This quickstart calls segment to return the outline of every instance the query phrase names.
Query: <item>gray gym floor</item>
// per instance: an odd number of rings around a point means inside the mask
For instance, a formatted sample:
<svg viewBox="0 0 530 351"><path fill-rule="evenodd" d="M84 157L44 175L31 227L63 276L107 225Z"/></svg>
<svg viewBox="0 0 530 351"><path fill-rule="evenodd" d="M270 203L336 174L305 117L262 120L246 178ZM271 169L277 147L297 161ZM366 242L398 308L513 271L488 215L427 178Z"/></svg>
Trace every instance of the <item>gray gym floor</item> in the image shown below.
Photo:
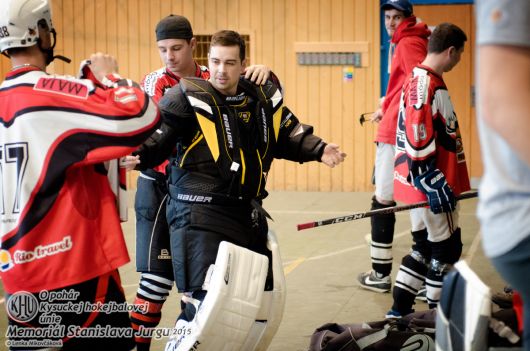
<svg viewBox="0 0 530 351"><path fill-rule="evenodd" d="M372 193L272 192L263 205L275 220L269 224L278 236L287 284L287 299L282 323L270 347L269 351L306 351L309 344L310 337L314 329L327 322L350 323L383 319L392 303L391 294L380 294L361 289L356 280L357 273L370 269L369 245L370 220L365 219L300 231L296 230L296 224L369 210ZM495 291L501 291L504 284L482 252L479 235L479 226L475 215L476 199L461 201L460 220L464 245L463 256L478 275ZM394 278L402 256L408 252L411 244L408 211L397 213L394 247ZM128 301L133 302L139 277L132 262L121 268L122 280ZM172 327L179 310L179 296L173 291L163 309L163 318L159 327ZM135 257L134 209L129 211L129 221L123 225L131 258ZM0 313L0 350L4 350L6 323L5 313ZM153 342L152 350L163 350L165 339ZM415 306L416 310L426 309L427 305L419 301ZM6 303L0 299L2 308Z"/></svg>

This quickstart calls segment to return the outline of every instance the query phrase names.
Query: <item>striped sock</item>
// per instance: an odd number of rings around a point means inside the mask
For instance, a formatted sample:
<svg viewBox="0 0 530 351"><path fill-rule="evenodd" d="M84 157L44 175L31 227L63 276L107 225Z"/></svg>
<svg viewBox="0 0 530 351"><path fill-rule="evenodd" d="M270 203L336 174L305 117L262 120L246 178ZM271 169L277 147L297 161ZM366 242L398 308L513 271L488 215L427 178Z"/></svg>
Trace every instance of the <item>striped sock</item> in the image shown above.
<svg viewBox="0 0 530 351"><path fill-rule="evenodd" d="M146 306L147 308L135 310L131 313L131 323L135 333L135 339L138 351L148 351L150 347L152 333L148 333L150 328L155 328L159 323L161 319L161 311L164 303L168 296L173 284L172 280L150 273L142 273L139 286L134 304Z"/></svg>

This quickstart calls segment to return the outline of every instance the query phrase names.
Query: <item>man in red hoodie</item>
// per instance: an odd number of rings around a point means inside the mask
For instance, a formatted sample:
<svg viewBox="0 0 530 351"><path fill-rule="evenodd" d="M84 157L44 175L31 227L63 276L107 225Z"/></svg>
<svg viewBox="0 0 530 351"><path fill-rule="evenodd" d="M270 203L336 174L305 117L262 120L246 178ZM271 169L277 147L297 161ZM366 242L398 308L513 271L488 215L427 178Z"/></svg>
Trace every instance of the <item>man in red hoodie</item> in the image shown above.
<svg viewBox="0 0 530 351"><path fill-rule="evenodd" d="M391 60L389 66L390 75L386 95L382 100L380 108L372 116L370 121L379 123L376 139L377 146L375 166L375 193L372 199L372 210L395 206L393 190L394 157L395 151L396 128L401 90L406 78L409 77L414 66L423 61L427 53L427 44L430 31L425 23L421 23L413 14L412 4L407 0L388 0L380 7L384 13L386 31L391 38L389 53ZM359 274L358 279L362 288L378 292L391 292L391 281L390 274L392 267L392 244L394 232L395 214L371 216L371 250L372 270ZM428 236L426 232L412 233L414 239Z"/></svg>

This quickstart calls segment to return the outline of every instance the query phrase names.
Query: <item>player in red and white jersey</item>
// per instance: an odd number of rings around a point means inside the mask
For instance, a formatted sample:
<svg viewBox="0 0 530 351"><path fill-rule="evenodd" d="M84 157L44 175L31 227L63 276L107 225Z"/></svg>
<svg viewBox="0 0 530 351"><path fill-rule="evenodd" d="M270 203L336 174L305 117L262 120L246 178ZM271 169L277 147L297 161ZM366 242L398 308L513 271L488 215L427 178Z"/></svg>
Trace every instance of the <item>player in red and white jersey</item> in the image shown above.
<svg viewBox="0 0 530 351"><path fill-rule="evenodd" d="M123 304L125 300L117 269L129 261L117 211L115 197L110 188L103 162L125 156L134 150L156 129L159 119L158 109L137 84L122 78L116 73L117 63L112 57L100 53L92 55L83 72L92 80L46 74L46 66L54 59L53 52L55 37L48 0L5 0L0 3L0 50L11 58L12 69L0 86L0 274L7 296L8 315L11 328L45 328L48 324L41 308L48 303L70 305L108 303ZM130 328L127 312L107 313L83 310L75 312L67 309L55 313L54 326L58 331L51 340L77 350L96 349L131 350L135 343L131 336L118 339L104 335L100 338L79 338L64 328L101 326ZM46 297L52 292L72 292L52 301ZM33 337L14 337L29 342ZM28 299L35 303L27 305Z"/></svg>
<svg viewBox="0 0 530 351"><path fill-rule="evenodd" d="M412 233L426 229L424 237L415 236L411 253L403 258L393 291L394 304L386 317L399 317L411 312L416 294L425 281L429 307L434 308L439 300L444 275L460 257L462 250L461 234L458 224L458 208L454 196L470 189L469 180L458 122L442 74L451 70L460 60L467 38L464 32L454 24L444 23L436 27L429 40L427 57L421 64L414 68L410 78L403 87L397 125L394 190L396 200L408 203L428 200L430 208L419 208L411 211Z"/></svg>

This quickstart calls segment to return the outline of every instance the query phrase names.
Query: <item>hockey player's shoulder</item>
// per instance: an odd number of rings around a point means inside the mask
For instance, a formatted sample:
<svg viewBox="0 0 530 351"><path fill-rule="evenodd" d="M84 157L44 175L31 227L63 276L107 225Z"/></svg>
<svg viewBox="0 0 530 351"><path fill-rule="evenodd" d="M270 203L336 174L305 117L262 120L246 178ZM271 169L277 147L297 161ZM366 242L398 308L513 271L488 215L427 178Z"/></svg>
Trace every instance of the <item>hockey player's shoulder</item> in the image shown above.
<svg viewBox="0 0 530 351"><path fill-rule="evenodd" d="M34 86L34 90L71 97L83 99L87 99L90 92L94 90L94 86L92 82L88 80L77 79L77 78L71 76L53 75L47 75L39 78L39 79Z"/></svg>

